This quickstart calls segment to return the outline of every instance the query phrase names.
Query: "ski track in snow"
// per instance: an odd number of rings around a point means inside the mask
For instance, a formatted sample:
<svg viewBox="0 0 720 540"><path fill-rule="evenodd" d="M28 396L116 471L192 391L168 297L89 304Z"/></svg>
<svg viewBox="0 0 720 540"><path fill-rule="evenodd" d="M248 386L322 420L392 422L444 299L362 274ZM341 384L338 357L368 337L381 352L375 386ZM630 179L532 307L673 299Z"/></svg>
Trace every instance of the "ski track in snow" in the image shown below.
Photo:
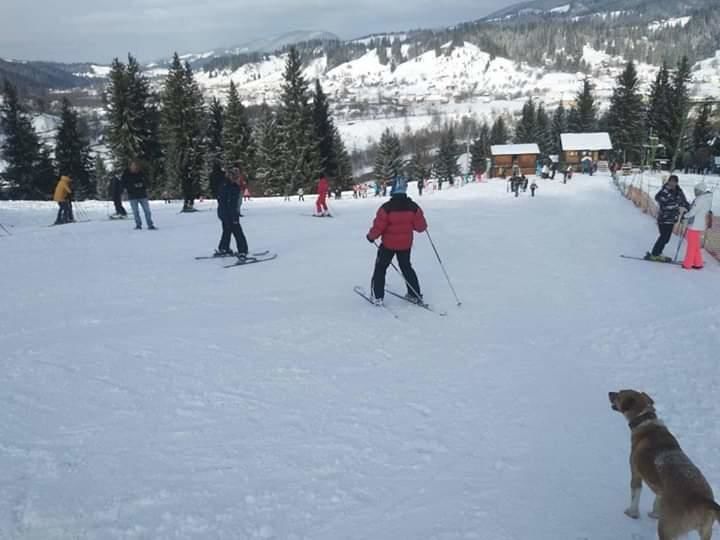
<svg viewBox="0 0 720 540"><path fill-rule="evenodd" d="M50 228L41 225L54 219L53 205L0 203L0 219L14 234L0 239L0 274L4 285L0 337L0 539L220 538L318 540L354 539L637 540L655 538L655 522L645 516L653 497L644 489L641 521L623 516L629 498L628 429L621 417L609 409L608 390L639 388L654 396L661 416L716 490L720 490L719 368L720 320L718 264L709 258L704 272L687 273L677 268L619 259L619 253L643 254L656 239L655 224L614 191L609 178L577 176L569 185L541 181L537 197L513 198L501 181L437 193L421 198L434 238L464 304L457 309L426 238L417 236L413 257L427 301L450 312L445 319L388 297L400 320L394 320L353 294L352 285L368 286L375 251L363 239L380 199L329 201L338 218L312 221L300 216L315 202L252 201L245 206L243 223L251 248L278 251L278 260L255 266L221 269L222 261L192 259L215 248L219 227L210 202L195 215L177 215L177 206L153 205L159 232L133 231L131 221L104 221L105 204L83 205L93 222ZM390 268L388 284L402 291L402 283Z"/></svg>

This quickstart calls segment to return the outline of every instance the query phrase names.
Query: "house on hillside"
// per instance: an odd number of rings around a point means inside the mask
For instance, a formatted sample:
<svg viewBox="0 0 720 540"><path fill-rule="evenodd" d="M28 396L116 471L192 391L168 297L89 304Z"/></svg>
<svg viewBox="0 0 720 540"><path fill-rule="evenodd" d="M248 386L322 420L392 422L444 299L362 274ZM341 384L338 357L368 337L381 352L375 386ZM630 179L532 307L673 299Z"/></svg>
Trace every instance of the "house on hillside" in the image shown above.
<svg viewBox="0 0 720 540"><path fill-rule="evenodd" d="M598 132L594 133L575 133L561 134L562 155L561 160L566 166L571 165L577 168L584 161L591 161L592 163L603 162L607 162L609 158L609 153L613 148L609 134L606 132Z"/></svg>
<svg viewBox="0 0 720 540"><path fill-rule="evenodd" d="M490 177L499 177L504 178L512 175L513 168L517 166L523 174L530 175L535 174L538 156L540 155L540 150L537 144L531 144L495 145L491 146L492 166L490 173Z"/></svg>

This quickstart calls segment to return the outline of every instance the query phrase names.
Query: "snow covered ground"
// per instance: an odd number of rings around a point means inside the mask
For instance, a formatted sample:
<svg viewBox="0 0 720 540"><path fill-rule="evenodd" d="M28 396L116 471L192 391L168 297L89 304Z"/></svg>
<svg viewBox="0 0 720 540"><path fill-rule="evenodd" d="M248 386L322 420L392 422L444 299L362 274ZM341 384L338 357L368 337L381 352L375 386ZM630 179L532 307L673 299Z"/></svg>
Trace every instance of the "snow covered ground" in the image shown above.
<svg viewBox="0 0 720 540"><path fill-rule="evenodd" d="M311 202L251 201L243 221L252 249L269 248L280 253L274 262L225 270L221 261L192 259L215 248L219 228L210 202L195 215L177 215L178 206L154 205L158 231L133 231L131 223L105 220L106 204L85 205L92 222L49 228L53 206L0 203L0 220L14 235L0 238L0 277L4 290L0 313L0 539L240 538L314 539L649 540L655 538L655 523L645 516L634 522L622 514L629 500L628 427L608 406L608 390L639 388L653 395L663 418L716 489L720 490L720 369L716 357L720 346L720 269L713 260L702 273L618 258L619 253L643 254L656 238L655 224L619 195L607 177L577 175L570 185L541 181L538 197L513 198L499 181L436 193L422 199L433 235L464 304L456 308L426 238L418 237L413 258L428 302L450 311L445 319L399 301L388 301L401 317L397 321L352 293L352 285L367 284L375 252L364 237L379 200L331 202L336 219L310 219ZM645 490L641 506L648 511L652 499ZM390 285L402 288L390 269Z"/></svg>

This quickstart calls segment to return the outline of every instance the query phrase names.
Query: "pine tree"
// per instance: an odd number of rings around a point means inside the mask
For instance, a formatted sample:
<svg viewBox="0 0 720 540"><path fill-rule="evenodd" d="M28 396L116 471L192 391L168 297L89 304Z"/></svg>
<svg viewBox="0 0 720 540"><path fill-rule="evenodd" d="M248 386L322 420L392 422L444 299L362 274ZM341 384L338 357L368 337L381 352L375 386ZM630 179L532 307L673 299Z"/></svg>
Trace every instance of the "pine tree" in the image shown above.
<svg viewBox="0 0 720 540"><path fill-rule="evenodd" d="M700 109L694 124L692 134L692 141L693 159L695 168L702 171L711 166L712 151L710 147L713 137L713 129L711 123L711 119L713 106L711 101L707 101Z"/></svg>
<svg viewBox="0 0 720 540"><path fill-rule="evenodd" d="M204 191L211 194L213 197L217 197L219 187L224 179L223 165L224 159L223 131L224 123L224 109L219 99L213 97L210 102L208 109L207 121L206 140L205 144L206 148L206 164L205 171L206 183Z"/></svg>
<svg viewBox="0 0 720 540"><path fill-rule="evenodd" d="M566 110L561 102L555 111L553 115L551 129L551 138L552 140L550 150L550 154L559 155L562 151L561 135L568 132L568 116Z"/></svg>
<svg viewBox="0 0 720 540"><path fill-rule="evenodd" d="M622 152L626 160L638 163L642 156L642 144L645 138L644 121L644 108L636 69L634 64L631 60L619 77L614 90L606 120L608 129L615 147Z"/></svg>
<svg viewBox="0 0 720 540"><path fill-rule="evenodd" d="M521 118L516 127L514 142L519 144L536 142L535 138L536 132L536 109L534 101L530 98L523 107Z"/></svg>
<svg viewBox="0 0 720 540"><path fill-rule="evenodd" d="M56 137L55 156L56 168L59 174L70 176L73 181L73 196L76 201L97 196L97 186L94 171L94 166L90 154L90 146L86 136L86 129L82 130L78 115L72 108L70 102L64 97L61 108L61 119Z"/></svg>
<svg viewBox="0 0 720 540"><path fill-rule="evenodd" d="M490 148L490 129L487 123L485 121L481 126L477 137L473 142L470 148L471 170L476 173L485 171L487 160L491 157Z"/></svg>
<svg viewBox="0 0 720 540"><path fill-rule="evenodd" d="M287 190L288 194L294 193L297 187L290 182L284 182L281 151L277 122L275 115L267 104L263 104L258 124L255 131L257 153L256 158L257 167L256 172L258 185L260 192L276 195Z"/></svg>
<svg viewBox="0 0 720 540"><path fill-rule="evenodd" d="M579 133L594 132L597 127L597 116L598 112L593 93L593 87L589 78L584 79L582 88L577 95L574 109L575 113L569 119L570 129L574 132Z"/></svg>
<svg viewBox="0 0 720 540"><path fill-rule="evenodd" d="M461 173L458 159L461 153L455 137L453 128L448 128L441 136L439 147L433 166L435 175L438 179L438 183L439 189L442 189L442 182L447 181L454 186L455 177Z"/></svg>
<svg viewBox="0 0 720 540"><path fill-rule="evenodd" d="M686 149L687 143L684 131L687 126L687 120L689 112L690 89L689 85L691 78L691 67L687 57L683 57L679 63L677 68L672 78L670 97L671 112L670 125L669 156L673 157L673 165L682 163L682 153Z"/></svg>
<svg viewBox="0 0 720 540"><path fill-rule="evenodd" d="M192 211L194 199L199 195L204 153L204 104L202 94L195 80L189 64L183 65L175 52L161 95L160 134L164 157L165 189L169 194L182 193L184 200L183 212Z"/></svg>
<svg viewBox="0 0 720 540"><path fill-rule="evenodd" d="M490 145L503 145L507 144L510 138L508 128L502 116L499 116L493 124L490 134Z"/></svg>
<svg viewBox="0 0 720 540"><path fill-rule="evenodd" d="M248 181L252 181L255 176L255 151L252 131L246 109L241 101L235 84L231 81L228 95L223 132L223 136L226 167L241 167Z"/></svg>
<svg viewBox="0 0 720 540"><path fill-rule="evenodd" d="M352 162L339 130L335 126L333 129L333 142L335 157L337 165L335 180L336 186L344 190L352 188L353 182L353 171Z"/></svg>
<svg viewBox="0 0 720 540"><path fill-rule="evenodd" d="M10 185L12 196L21 199L47 199L51 195L55 179L48 153L42 146L32 124L30 116L26 108L21 104L17 90L9 81L5 80L3 90L3 99L0 105L0 131L4 136L4 140L0 148L0 157L8 163L6 169L2 174L2 179Z"/></svg>
<svg viewBox="0 0 720 540"><path fill-rule="evenodd" d="M101 155L97 154L95 157L94 168L96 183L97 195L98 199L104 199L106 200L112 198L109 192L110 174L106 166L105 161Z"/></svg>
<svg viewBox="0 0 720 540"><path fill-rule="evenodd" d="M431 157L425 148L417 147L411 157L406 166L406 176L411 180L425 180L429 178L432 172L432 168Z"/></svg>
<svg viewBox="0 0 720 540"><path fill-rule="evenodd" d="M535 130L533 139L538 145L542 154L546 156L551 154L553 143L552 126L551 121L542 103L537 106L535 125Z"/></svg>
<svg viewBox="0 0 720 540"><path fill-rule="evenodd" d="M282 180L283 184L290 182L297 187L302 187L308 192L314 187L321 172L320 154L315 136L312 115L312 109L309 99L308 85L302 73L302 63L297 49L293 46L289 52L286 64L278 114L278 128L280 135L280 149L282 156L283 175Z"/></svg>
<svg viewBox="0 0 720 540"><path fill-rule="evenodd" d="M319 80L316 80L312 107L313 123L315 134L318 144L322 174L330 178L335 178L337 175L337 159L334 144L335 128L329 110L329 105L325 94Z"/></svg>
<svg viewBox="0 0 720 540"><path fill-rule="evenodd" d="M162 174L162 152L159 139L159 113L157 105L157 97L151 92L149 83L136 59L129 54L127 64L123 64L116 58L113 62L105 95L108 123L107 134L115 170L121 171L134 159L143 162L150 184Z"/></svg>
<svg viewBox="0 0 720 540"><path fill-rule="evenodd" d="M667 64L664 62L651 87L649 105L647 112L646 124L652 131L654 136L658 137L660 142L665 148L665 155L672 155L668 154L671 144L671 119L672 113L670 73Z"/></svg>
<svg viewBox="0 0 720 540"><path fill-rule="evenodd" d="M404 167L401 145L399 137L388 128L382 135L379 144L374 169L374 176L380 181L386 182L391 180L396 176L400 175Z"/></svg>

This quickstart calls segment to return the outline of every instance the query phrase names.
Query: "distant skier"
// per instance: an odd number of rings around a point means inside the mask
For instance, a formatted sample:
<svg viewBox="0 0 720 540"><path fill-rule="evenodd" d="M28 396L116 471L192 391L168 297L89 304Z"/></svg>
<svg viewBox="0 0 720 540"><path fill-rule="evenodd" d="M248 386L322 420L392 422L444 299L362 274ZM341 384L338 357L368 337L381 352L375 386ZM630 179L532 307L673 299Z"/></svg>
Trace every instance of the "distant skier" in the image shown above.
<svg viewBox="0 0 720 540"><path fill-rule="evenodd" d="M142 224L138 207L142 207L146 222L149 230L155 230L148 198L147 187L147 182L144 174L141 170L139 162L132 160L129 167L123 174L122 177L123 188L127 190L129 201L134 215L136 230L142 229Z"/></svg>
<svg viewBox="0 0 720 540"><path fill-rule="evenodd" d="M123 184L122 184L121 178L114 174L110 181L109 191L115 207L115 213L111 218L123 218L127 216L127 213L122 203Z"/></svg>
<svg viewBox="0 0 720 540"><path fill-rule="evenodd" d="M222 225L222 236L216 254L218 256L222 256L231 255L230 245L231 235L235 238L237 250L236 255L240 258L246 258L248 251L248 246L247 241L239 221L240 215L240 208L242 200L241 192L242 176L238 169L233 169L220 189L218 195L218 206L217 213Z"/></svg>
<svg viewBox="0 0 720 540"><path fill-rule="evenodd" d="M283 192L284 198L284 202L288 202L290 201L290 197L292 190L292 185L288 183L285 187Z"/></svg>
<svg viewBox="0 0 720 540"><path fill-rule="evenodd" d="M551 174L550 179L553 180L554 180L557 172L557 163L553 162L552 161L551 170Z"/></svg>
<svg viewBox="0 0 720 540"><path fill-rule="evenodd" d="M530 184L531 196L534 197L535 197L535 191L537 190L538 186L535 180L534 179L531 185Z"/></svg>
<svg viewBox="0 0 720 540"><path fill-rule="evenodd" d="M377 305L382 305L385 293L386 270L396 256L406 283L408 300L416 302L422 302L422 296L417 275L411 265L411 254L414 232L423 232L428 228L422 209L407 196L407 184L404 178L397 178L391 199L380 207L377 213L372 227L366 237L370 243L374 243L378 238L382 238L382 242L378 250L372 282L373 296Z"/></svg>
<svg viewBox="0 0 720 540"><path fill-rule="evenodd" d="M324 176L320 178L318 183L317 190L318 196L316 202L316 216L325 216L329 215L329 210L327 204L327 200L329 192L329 183L327 178Z"/></svg>
<svg viewBox="0 0 720 540"><path fill-rule="evenodd" d="M528 178L523 174L521 177L522 185L522 189L524 193L526 192L528 188L529 182Z"/></svg>
<svg viewBox="0 0 720 540"><path fill-rule="evenodd" d="M425 183L423 178L419 178L417 182L417 187L419 196L422 196Z"/></svg>
<svg viewBox="0 0 720 540"><path fill-rule="evenodd" d="M304 202L304 190L301 186L297 191L298 198L298 202Z"/></svg>
<svg viewBox="0 0 720 540"><path fill-rule="evenodd" d="M657 221L660 234L651 252L647 253L645 257L646 259L658 262L669 262L671 258L662 256L662 252L671 238L675 226L678 222L682 214L690 208L690 206L683 191L679 186L679 178L675 175L670 176L665 184L655 197L659 207L658 212Z"/></svg>
<svg viewBox="0 0 720 540"><path fill-rule="evenodd" d="M58 213L56 218L55 225L65 224L73 222L72 210L71 205L72 189L71 185L72 181L71 177L66 175L62 175L56 185L53 196L53 200L58 203Z"/></svg>
<svg viewBox="0 0 720 540"><path fill-rule="evenodd" d="M549 179L550 177L550 169L547 163L543 165L542 172L542 178L545 179Z"/></svg>
<svg viewBox="0 0 720 540"><path fill-rule="evenodd" d="M683 217L683 221L687 226L687 246L686 255L683 264L683 268L688 269L702 269L704 265L701 243L703 233L712 225L712 216L711 211L713 199L713 193L708 190L705 182L700 182L694 187L694 191L696 198L689 210Z"/></svg>

